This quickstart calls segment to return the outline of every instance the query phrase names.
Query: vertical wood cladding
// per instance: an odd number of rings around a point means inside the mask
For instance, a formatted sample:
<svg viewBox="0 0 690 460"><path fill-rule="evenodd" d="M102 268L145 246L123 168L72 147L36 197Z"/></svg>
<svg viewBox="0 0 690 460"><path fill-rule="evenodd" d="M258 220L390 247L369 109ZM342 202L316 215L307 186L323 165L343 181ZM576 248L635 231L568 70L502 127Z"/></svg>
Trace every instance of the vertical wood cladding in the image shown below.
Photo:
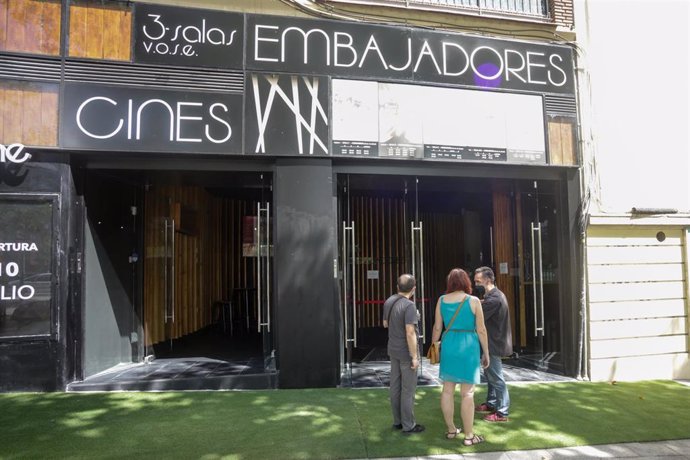
<svg viewBox="0 0 690 460"><path fill-rule="evenodd" d="M515 250L515 246L514 221L512 199L509 192L505 190L495 190L493 193L493 212L494 252L496 285L505 295L507 299L510 311L510 318L513 338L516 338L516 330L517 306L513 275L499 273L499 267L501 263L506 263L509 269L516 266L514 258Z"/></svg>
<svg viewBox="0 0 690 460"><path fill-rule="evenodd" d="M58 109L58 90L57 85L43 85L26 83L0 82L0 144L22 143L27 146L57 146Z"/></svg>
<svg viewBox="0 0 690 460"><path fill-rule="evenodd" d="M130 9L114 7L104 7L100 5L70 5L69 56L74 57L127 61L131 60L131 36L132 18Z"/></svg>
<svg viewBox="0 0 690 460"><path fill-rule="evenodd" d="M59 55L60 47L61 5L60 0L0 0L0 50L6 51L52 55Z"/></svg>
<svg viewBox="0 0 690 460"><path fill-rule="evenodd" d="M256 214L256 201L222 197L214 197L199 187L154 186L146 195L145 232L146 254L144 264L144 324L146 345L180 337L194 332L218 320L214 304L218 301L230 301L236 304L234 310L242 318L235 318L237 324L248 324L255 331L257 314L254 299L255 294L251 293L245 310L244 299L237 290L255 287L256 258L242 256L243 218ZM175 262L174 283L174 302L175 320L171 327L165 323L164 258L166 253L163 227L164 217L175 217L175 226L179 230L180 216L176 210L183 206L195 211L195 234L175 233L174 258Z"/></svg>
<svg viewBox="0 0 690 460"><path fill-rule="evenodd" d="M577 157L575 151L575 127L572 121L564 121L554 120L548 122L549 154L549 163L556 165L576 165Z"/></svg>

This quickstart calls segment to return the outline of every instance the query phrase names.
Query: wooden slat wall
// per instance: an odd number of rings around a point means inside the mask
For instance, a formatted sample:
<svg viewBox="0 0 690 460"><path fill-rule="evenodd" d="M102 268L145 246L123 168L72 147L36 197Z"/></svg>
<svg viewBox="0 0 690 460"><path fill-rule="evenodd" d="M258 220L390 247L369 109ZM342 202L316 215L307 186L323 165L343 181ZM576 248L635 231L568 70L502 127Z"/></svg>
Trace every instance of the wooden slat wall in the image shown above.
<svg viewBox="0 0 690 460"><path fill-rule="evenodd" d="M13 143L21 143L27 146L57 146L58 106L58 85L44 85L14 82L0 82L0 143L7 145Z"/></svg>
<svg viewBox="0 0 690 460"><path fill-rule="evenodd" d="M132 16L130 7L109 6L105 7L101 5L84 4L84 5L70 5L69 56L74 57L127 61L131 60L131 36Z"/></svg>
<svg viewBox="0 0 690 460"><path fill-rule="evenodd" d="M244 217L256 215L257 202L253 201L224 198L212 198L210 212L210 239L209 254L208 258L210 267L209 290L212 302L219 301L241 301L235 295L235 289L255 288L256 257L242 257L242 234ZM251 306L255 308L253 296L249 299ZM256 316L254 311L252 317Z"/></svg>
<svg viewBox="0 0 690 460"><path fill-rule="evenodd" d="M667 238L661 243L655 237L660 228L652 227L597 226L589 228L587 238L587 267L589 291L589 358L591 378L595 380L624 380L686 378L690 377L690 365L688 341L688 313L687 240L683 229L663 228Z"/></svg>
<svg viewBox="0 0 690 460"><path fill-rule="evenodd" d="M358 328L382 327L382 302L396 290L397 277L401 274L410 271L410 220L405 211L405 203L403 199L383 197L357 196L352 198L352 213L355 224L355 240L357 259L356 277L357 289L357 315ZM460 266L463 259L463 236L462 217L456 214L422 213L420 217L424 231L424 254L426 313L426 323L433 322L433 313L436 301L445 290L445 278L450 269ZM380 279L367 279L367 270L378 270ZM417 306L421 306L420 298Z"/></svg>
<svg viewBox="0 0 690 460"><path fill-rule="evenodd" d="M209 196L199 187L154 187L146 194L145 213L144 306L144 320L147 345L182 336L195 331L209 324L211 319L211 306L209 291L204 287L208 275L206 257L208 253L209 230L206 225L207 219ZM172 326L166 328L163 279L165 253L163 223L165 218L172 215L171 206L177 202L196 210L198 234L192 236L175 231L175 289L175 321Z"/></svg>
<svg viewBox="0 0 690 460"><path fill-rule="evenodd" d="M382 301L396 291L397 277L405 271L404 204L402 199L382 197L357 196L352 198L352 213L355 224L356 265L357 301L357 317L358 327L382 327ZM378 270L380 278L368 280L367 275L368 270Z"/></svg>
<svg viewBox="0 0 690 460"><path fill-rule="evenodd" d="M57 0L0 0L0 50L50 55L59 55L60 26L61 22L61 2Z"/></svg>
<svg viewBox="0 0 690 460"><path fill-rule="evenodd" d="M575 127L574 122L565 120L561 121L556 119L548 121L549 152L551 164L560 165L575 165L577 157L575 151L575 136L574 131Z"/></svg>
<svg viewBox="0 0 690 460"><path fill-rule="evenodd" d="M496 279L496 285L506 296L510 311L510 319L513 339L517 337L516 332L517 303L513 277L511 274L499 274L499 263L506 263L509 269L516 266L514 255L515 253L515 246L514 221L512 199L509 192L505 191L493 191L493 217L494 259L496 267L492 267L495 273Z"/></svg>

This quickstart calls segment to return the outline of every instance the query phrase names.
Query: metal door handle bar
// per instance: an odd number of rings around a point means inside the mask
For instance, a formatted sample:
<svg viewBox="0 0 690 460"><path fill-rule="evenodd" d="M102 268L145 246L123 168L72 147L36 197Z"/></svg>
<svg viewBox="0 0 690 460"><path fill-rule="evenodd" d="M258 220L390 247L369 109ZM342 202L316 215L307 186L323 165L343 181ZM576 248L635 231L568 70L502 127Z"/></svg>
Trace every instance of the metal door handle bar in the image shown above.
<svg viewBox="0 0 690 460"><path fill-rule="evenodd" d="M257 329L261 333L261 327L265 325L269 333L271 321L270 314L270 212L270 206L267 202L265 207L261 208L261 203L257 203L257 214L255 230L255 240L257 243L257 307L258 316ZM265 295L262 295L262 278L265 274L266 290ZM265 245L266 251L265 257L263 249ZM264 308L265 310L265 322L264 319Z"/></svg>
<svg viewBox="0 0 690 460"><path fill-rule="evenodd" d="M357 347L357 326L356 303L355 252L355 221L351 221L349 228L344 220L343 222L343 286L343 311L345 331L344 330L345 347L349 342L353 342L355 347ZM350 325L348 312L350 309L347 301L348 283L348 232L350 232L349 239L350 246L352 289L352 296L351 308L353 320L352 321L353 331L352 338L350 338Z"/></svg>
<svg viewBox="0 0 690 460"><path fill-rule="evenodd" d="M423 222L419 221L417 226L411 221L411 238L412 260L412 276L416 278L416 255L415 232L419 232L419 247L420 255L419 259L420 277L419 281L421 306L422 314L421 313L422 324L420 336L424 345L426 343L425 330L425 307L424 284L424 265L423 256L424 252L423 247ZM417 297L415 292L413 296L415 303Z"/></svg>
<svg viewBox="0 0 690 460"><path fill-rule="evenodd" d="M531 226L532 258L532 276L533 298L534 324L534 336L536 337L539 331L544 332L543 321L543 315L544 311L543 302L543 273L541 265L541 225L538 221L536 226L532 221ZM542 324L539 328L539 320L537 314L537 281L539 279L539 286L541 298L539 298L540 310L542 317ZM537 244L539 248L539 278L537 277L537 259L536 254ZM538 240L535 242L535 231L538 235Z"/></svg>

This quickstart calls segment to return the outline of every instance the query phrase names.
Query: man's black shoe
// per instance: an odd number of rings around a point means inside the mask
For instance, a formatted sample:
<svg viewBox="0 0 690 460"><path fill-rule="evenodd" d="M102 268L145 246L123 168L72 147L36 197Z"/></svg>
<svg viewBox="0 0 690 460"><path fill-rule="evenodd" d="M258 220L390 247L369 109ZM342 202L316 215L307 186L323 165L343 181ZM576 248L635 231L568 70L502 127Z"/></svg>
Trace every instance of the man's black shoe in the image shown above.
<svg viewBox="0 0 690 460"><path fill-rule="evenodd" d="M402 424L393 424L392 427L393 429L398 430L402 430L403 427Z"/></svg>
<svg viewBox="0 0 690 460"><path fill-rule="evenodd" d="M420 433L424 431L425 431L425 427L423 425L417 424L411 429L409 430L403 430L402 433L407 434Z"/></svg>

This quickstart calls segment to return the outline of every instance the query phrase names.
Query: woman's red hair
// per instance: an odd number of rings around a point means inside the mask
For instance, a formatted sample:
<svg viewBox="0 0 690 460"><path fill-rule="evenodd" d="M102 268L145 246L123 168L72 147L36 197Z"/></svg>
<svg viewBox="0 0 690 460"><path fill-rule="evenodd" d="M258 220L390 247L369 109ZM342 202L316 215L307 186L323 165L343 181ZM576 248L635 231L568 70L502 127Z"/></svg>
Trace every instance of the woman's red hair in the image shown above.
<svg viewBox="0 0 690 460"><path fill-rule="evenodd" d="M457 268L453 268L450 272L447 277L447 288L446 293L448 294L457 291L463 291L468 294L472 294L472 287L470 279L468 274L463 269Z"/></svg>

